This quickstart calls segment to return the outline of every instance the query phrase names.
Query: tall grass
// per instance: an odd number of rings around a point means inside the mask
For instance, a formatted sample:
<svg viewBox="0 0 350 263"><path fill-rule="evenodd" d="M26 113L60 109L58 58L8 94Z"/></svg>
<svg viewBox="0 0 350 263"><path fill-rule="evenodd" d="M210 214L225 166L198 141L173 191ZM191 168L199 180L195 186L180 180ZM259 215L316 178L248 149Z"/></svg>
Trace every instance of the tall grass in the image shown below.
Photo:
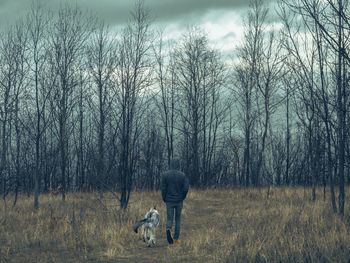
<svg viewBox="0 0 350 263"><path fill-rule="evenodd" d="M183 212L181 239L182 243L178 246L167 246L165 239L165 208L158 193L148 192L134 192L129 207L126 211L119 210L117 199L112 194L104 193L102 200L97 193L74 193L68 194L66 202L62 203L59 197L44 195L40 198L41 205L38 211L33 211L31 198L21 196L15 209L7 205L6 212L2 204L0 211L0 262L174 262L346 262L350 259L349 202L347 202L346 214L343 219L332 213L328 197L324 202L320 188L317 202L311 202L309 190L300 188L274 188L269 190L262 188L261 189L199 190L191 190L184 205ZM136 220L141 218L150 207L156 205L162 217L161 227L157 233L158 242L155 248L147 248L132 231L131 226Z"/></svg>

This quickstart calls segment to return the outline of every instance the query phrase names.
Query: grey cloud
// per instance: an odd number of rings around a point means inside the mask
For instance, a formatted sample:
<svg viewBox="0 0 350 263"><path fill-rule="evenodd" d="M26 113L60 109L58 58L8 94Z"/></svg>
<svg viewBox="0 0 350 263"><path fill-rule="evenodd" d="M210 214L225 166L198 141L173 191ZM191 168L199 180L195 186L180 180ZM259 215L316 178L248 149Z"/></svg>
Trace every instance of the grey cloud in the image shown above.
<svg viewBox="0 0 350 263"><path fill-rule="evenodd" d="M226 9L238 9L243 8L248 6L248 0L186 0L166 0L162 1L156 0L150 0L146 2L158 17L161 20L168 20L172 19L183 18L187 16L199 15L205 13L210 10Z"/></svg>
<svg viewBox="0 0 350 263"><path fill-rule="evenodd" d="M225 11L230 10L234 10L239 11L248 8L249 4L249 0L145 0L145 5L151 12L155 19L159 23L167 23L170 21L175 21L178 23L187 25L195 23L198 18L209 11L217 10L221 10ZM129 0L115 1L117 0L78 0L78 5L86 7L98 13L108 22L112 24L117 24L126 22L129 15L133 8L135 1ZM265 0L267 3L274 2L277 0Z"/></svg>
<svg viewBox="0 0 350 263"><path fill-rule="evenodd" d="M226 40L227 39L231 39L236 37L236 34L234 32L230 32L228 33L224 36L223 37L222 39Z"/></svg>
<svg viewBox="0 0 350 263"><path fill-rule="evenodd" d="M166 23L170 21L175 21L182 24L189 24L196 23L196 19L209 11L216 10L238 10L246 8L250 5L248 0L145 0L145 6L148 7L158 23ZM130 0L78 0L74 1L58 0L43 0L43 3L50 9L56 10L62 2L67 2L76 3L79 7L93 12L110 24L115 25L126 23L136 1ZM24 15L30 6L32 0L0 0L0 23L1 25L15 21L19 17ZM276 0L264 0L267 2L273 2Z"/></svg>
<svg viewBox="0 0 350 263"><path fill-rule="evenodd" d="M26 0L21 0L23 1L17 0L0 0L0 27L7 26L12 24L17 20L25 16L26 13L30 5L30 2Z"/></svg>
<svg viewBox="0 0 350 263"><path fill-rule="evenodd" d="M155 16L156 20L161 21L177 20L199 15L203 14L209 10L222 9L237 9L249 7L249 1L245 0L145 0L145 6L150 9L151 13ZM79 6L88 8L96 12L109 22L113 24L122 23L126 21L135 4L135 1L129 0L78 0L77 2ZM272 0L264 0L267 1L274 1Z"/></svg>

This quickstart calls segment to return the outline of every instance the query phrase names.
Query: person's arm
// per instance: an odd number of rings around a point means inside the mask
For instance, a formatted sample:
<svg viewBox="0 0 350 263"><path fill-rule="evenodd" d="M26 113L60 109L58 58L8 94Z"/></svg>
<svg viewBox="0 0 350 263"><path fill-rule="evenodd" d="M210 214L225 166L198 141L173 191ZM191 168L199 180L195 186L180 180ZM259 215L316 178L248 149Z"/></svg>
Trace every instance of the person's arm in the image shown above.
<svg viewBox="0 0 350 263"><path fill-rule="evenodd" d="M166 198L167 186L166 177L167 176L163 175L161 181L161 192L163 201L166 202L165 200Z"/></svg>
<svg viewBox="0 0 350 263"><path fill-rule="evenodd" d="M183 195L183 201L186 197L189 189L189 181L187 177L185 176L184 180Z"/></svg>

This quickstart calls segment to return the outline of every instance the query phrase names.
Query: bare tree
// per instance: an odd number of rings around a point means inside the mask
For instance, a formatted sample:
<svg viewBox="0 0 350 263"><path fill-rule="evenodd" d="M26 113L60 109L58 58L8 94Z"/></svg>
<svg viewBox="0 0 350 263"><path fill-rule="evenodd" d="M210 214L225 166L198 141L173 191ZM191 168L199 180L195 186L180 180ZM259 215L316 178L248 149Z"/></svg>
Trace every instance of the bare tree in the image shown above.
<svg viewBox="0 0 350 263"><path fill-rule="evenodd" d="M169 55L168 57L165 55L164 46L162 35L160 35L160 39L158 45L154 49L157 65L157 82L159 83L160 91L160 98L156 102L157 105L161 114L160 114L164 129L167 146L167 157L168 165L170 164L170 160L174 157L174 140L176 117L176 107L175 103L176 99L176 73L172 70L174 67L174 60L173 56ZM169 61L167 66L167 57Z"/></svg>
<svg viewBox="0 0 350 263"><path fill-rule="evenodd" d="M119 108L119 134L120 146L119 157L120 159L118 172L120 180L120 204L121 208L126 209L128 204L132 188L133 175L135 171L136 159L136 143L140 134L140 129L139 122L142 115L146 96L145 92L151 84L152 80L151 72L152 66L151 52L152 36L150 28L150 13L145 9L143 1L137 2L129 23L124 30L119 48L117 70L117 104Z"/></svg>
<svg viewBox="0 0 350 263"><path fill-rule="evenodd" d="M100 186L100 191L104 190L104 186L106 177L105 151L106 137L106 118L109 118L112 106L111 99L114 95L112 92L113 79L113 75L116 69L116 50L117 48L116 43L110 35L110 28L103 23L101 23L92 35L92 42L89 46L87 51L89 71L92 76L92 80L95 92L96 100L92 100L93 111L99 114L95 117L97 129L98 147L97 176L99 176Z"/></svg>
<svg viewBox="0 0 350 263"><path fill-rule="evenodd" d="M280 40L276 38L274 30L272 31L263 42L262 55L261 63L258 67L257 86L260 96L263 101L263 114L261 144L258 155L258 158L254 181L256 185L259 185L262 166L265 160L265 153L268 134L270 125L271 117L279 103L279 101L276 102L276 95L277 89L280 83L283 72L283 64L285 57L282 53L282 48Z"/></svg>
<svg viewBox="0 0 350 263"><path fill-rule="evenodd" d="M34 208L39 209L39 203L40 183L42 172L41 168L42 164L40 150L41 152L41 144L42 138L45 128L43 124L43 117L47 100L48 100L48 88L43 85L44 70L47 60L46 51L47 53L47 43L46 39L47 35L46 29L48 25L48 19L42 5L38 2L33 2L27 18L28 30L29 35L28 38L29 42L28 55L28 61L31 75L29 88L33 86L35 110L35 115L30 110L28 113L30 119L35 119L35 123L33 123L33 127L35 127L33 134L35 145L35 160L34 183ZM29 91L31 94L32 90Z"/></svg>
<svg viewBox="0 0 350 263"><path fill-rule="evenodd" d="M334 1L329 0L325 1L313 0L314 1L297 0L292 3L288 2L285 3L296 16L301 18L306 28L313 38L316 44L318 57L320 82L320 101L322 101L321 117L325 125L327 145L328 175L330 183L331 193L331 200L333 211L336 212L337 208L335 200L333 172L332 174L331 140L333 121L335 122L337 142L333 145L336 150L336 171L338 175L339 183L339 194L338 199L340 216L344 214L345 192L344 188L345 180L345 156L346 130L347 95L346 88L348 84L347 77L347 70L349 59L348 39L344 33L345 28L349 26L349 19L346 14L349 7L347 1L340 0ZM336 96L336 104L332 104L327 87L327 68L335 77L336 81L333 92ZM331 105L336 105L335 109L336 113L336 118L332 118L331 114L333 106ZM332 66L330 59L336 61Z"/></svg>
<svg viewBox="0 0 350 263"><path fill-rule="evenodd" d="M24 89L26 73L27 73L25 59L26 47L26 38L27 36L22 24L19 23L13 27L9 28L1 40L0 47L0 95L1 101L0 105L1 139L0 186L2 187L3 199L5 201L6 195L9 193L11 185L15 181L16 198L18 189L20 168L21 134L19 114L20 108L20 97ZM11 151L12 145L12 127L13 123L15 127L15 154ZM10 170L10 159L14 159L15 166L15 180L13 180ZM10 156L14 154L14 158Z"/></svg>
<svg viewBox="0 0 350 263"><path fill-rule="evenodd" d="M60 7L57 18L53 21L50 38L50 42L51 62L57 75L57 79L54 96L54 101L58 123L58 131L60 155L61 181L62 200L65 200L65 195L67 179L67 159L69 147L68 119L72 109L72 97L74 89L77 85L78 79L76 76L76 67L79 65L82 52L86 41L88 37L88 21L84 15L77 7L73 8L67 5Z"/></svg>
<svg viewBox="0 0 350 263"><path fill-rule="evenodd" d="M226 106L220 99L220 93L222 92L226 77L223 65L220 61L220 56L217 51L209 47L207 36L197 29L190 29L184 36L182 41L176 49L174 53L174 62L172 71L176 74L175 79L179 92L178 96L182 104L178 106L178 110L181 120L183 140L185 156L186 162L186 170L187 174L191 175L191 184L195 186L199 186L207 183L212 173L212 167L218 136L218 128L222 124L225 117Z"/></svg>
<svg viewBox="0 0 350 263"><path fill-rule="evenodd" d="M23 23L22 22L16 24L14 31L14 36L12 45L14 49L13 58L12 58L15 62L15 78L13 84L13 94L11 94L14 100L13 110L12 114L15 115L11 118L14 120L15 133L16 141L14 161L15 167L15 193L14 206L16 205L21 172L22 172L21 152L22 148L21 145L23 130L21 123L20 115L20 111L23 104L21 101L21 97L23 96L26 84L26 80L28 71L27 62L26 64L27 56L27 38L28 36Z"/></svg>
<svg viewBox="0 0 350 263"><path fill-rule="evenodd" d="M252 147L251 143L253 130L256 125L258 114L258 110L253 104L255 100L254 95L256 93L259 70L259 66L261 66L262 58L264 35L264 26L267 16L267 8L263 6L262 1L258 0L251 1L251 8L248 13L248 18L245 27L245 33L242 45L239 49L238 54L239 62L236 67L235 71L237 84L236 90L234 90L234 94L240 104L239 109L240 115L243 122L244 140L245 141L242 173L244 174L245 181L245 185L248 186L253 183L252 172L252 155L251 151Z"/></svg>

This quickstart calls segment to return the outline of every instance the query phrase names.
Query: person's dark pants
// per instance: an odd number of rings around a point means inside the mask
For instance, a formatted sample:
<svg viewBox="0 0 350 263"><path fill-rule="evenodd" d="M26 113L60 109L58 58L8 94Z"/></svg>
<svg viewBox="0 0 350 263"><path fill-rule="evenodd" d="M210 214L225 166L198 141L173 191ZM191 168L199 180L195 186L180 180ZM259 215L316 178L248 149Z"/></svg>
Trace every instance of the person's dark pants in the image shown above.
<svg viewBox="0 0 350 263"><path fill-rule="evenodd" d="M166 230L171 230L173 224L174 218L174 213L175 215L175 224L174 239L177 240L179 239L180 232L181 218L181 213L183 205L183 204L182 200L181 202L168 202L166 203L167 217Z"/></svg>

